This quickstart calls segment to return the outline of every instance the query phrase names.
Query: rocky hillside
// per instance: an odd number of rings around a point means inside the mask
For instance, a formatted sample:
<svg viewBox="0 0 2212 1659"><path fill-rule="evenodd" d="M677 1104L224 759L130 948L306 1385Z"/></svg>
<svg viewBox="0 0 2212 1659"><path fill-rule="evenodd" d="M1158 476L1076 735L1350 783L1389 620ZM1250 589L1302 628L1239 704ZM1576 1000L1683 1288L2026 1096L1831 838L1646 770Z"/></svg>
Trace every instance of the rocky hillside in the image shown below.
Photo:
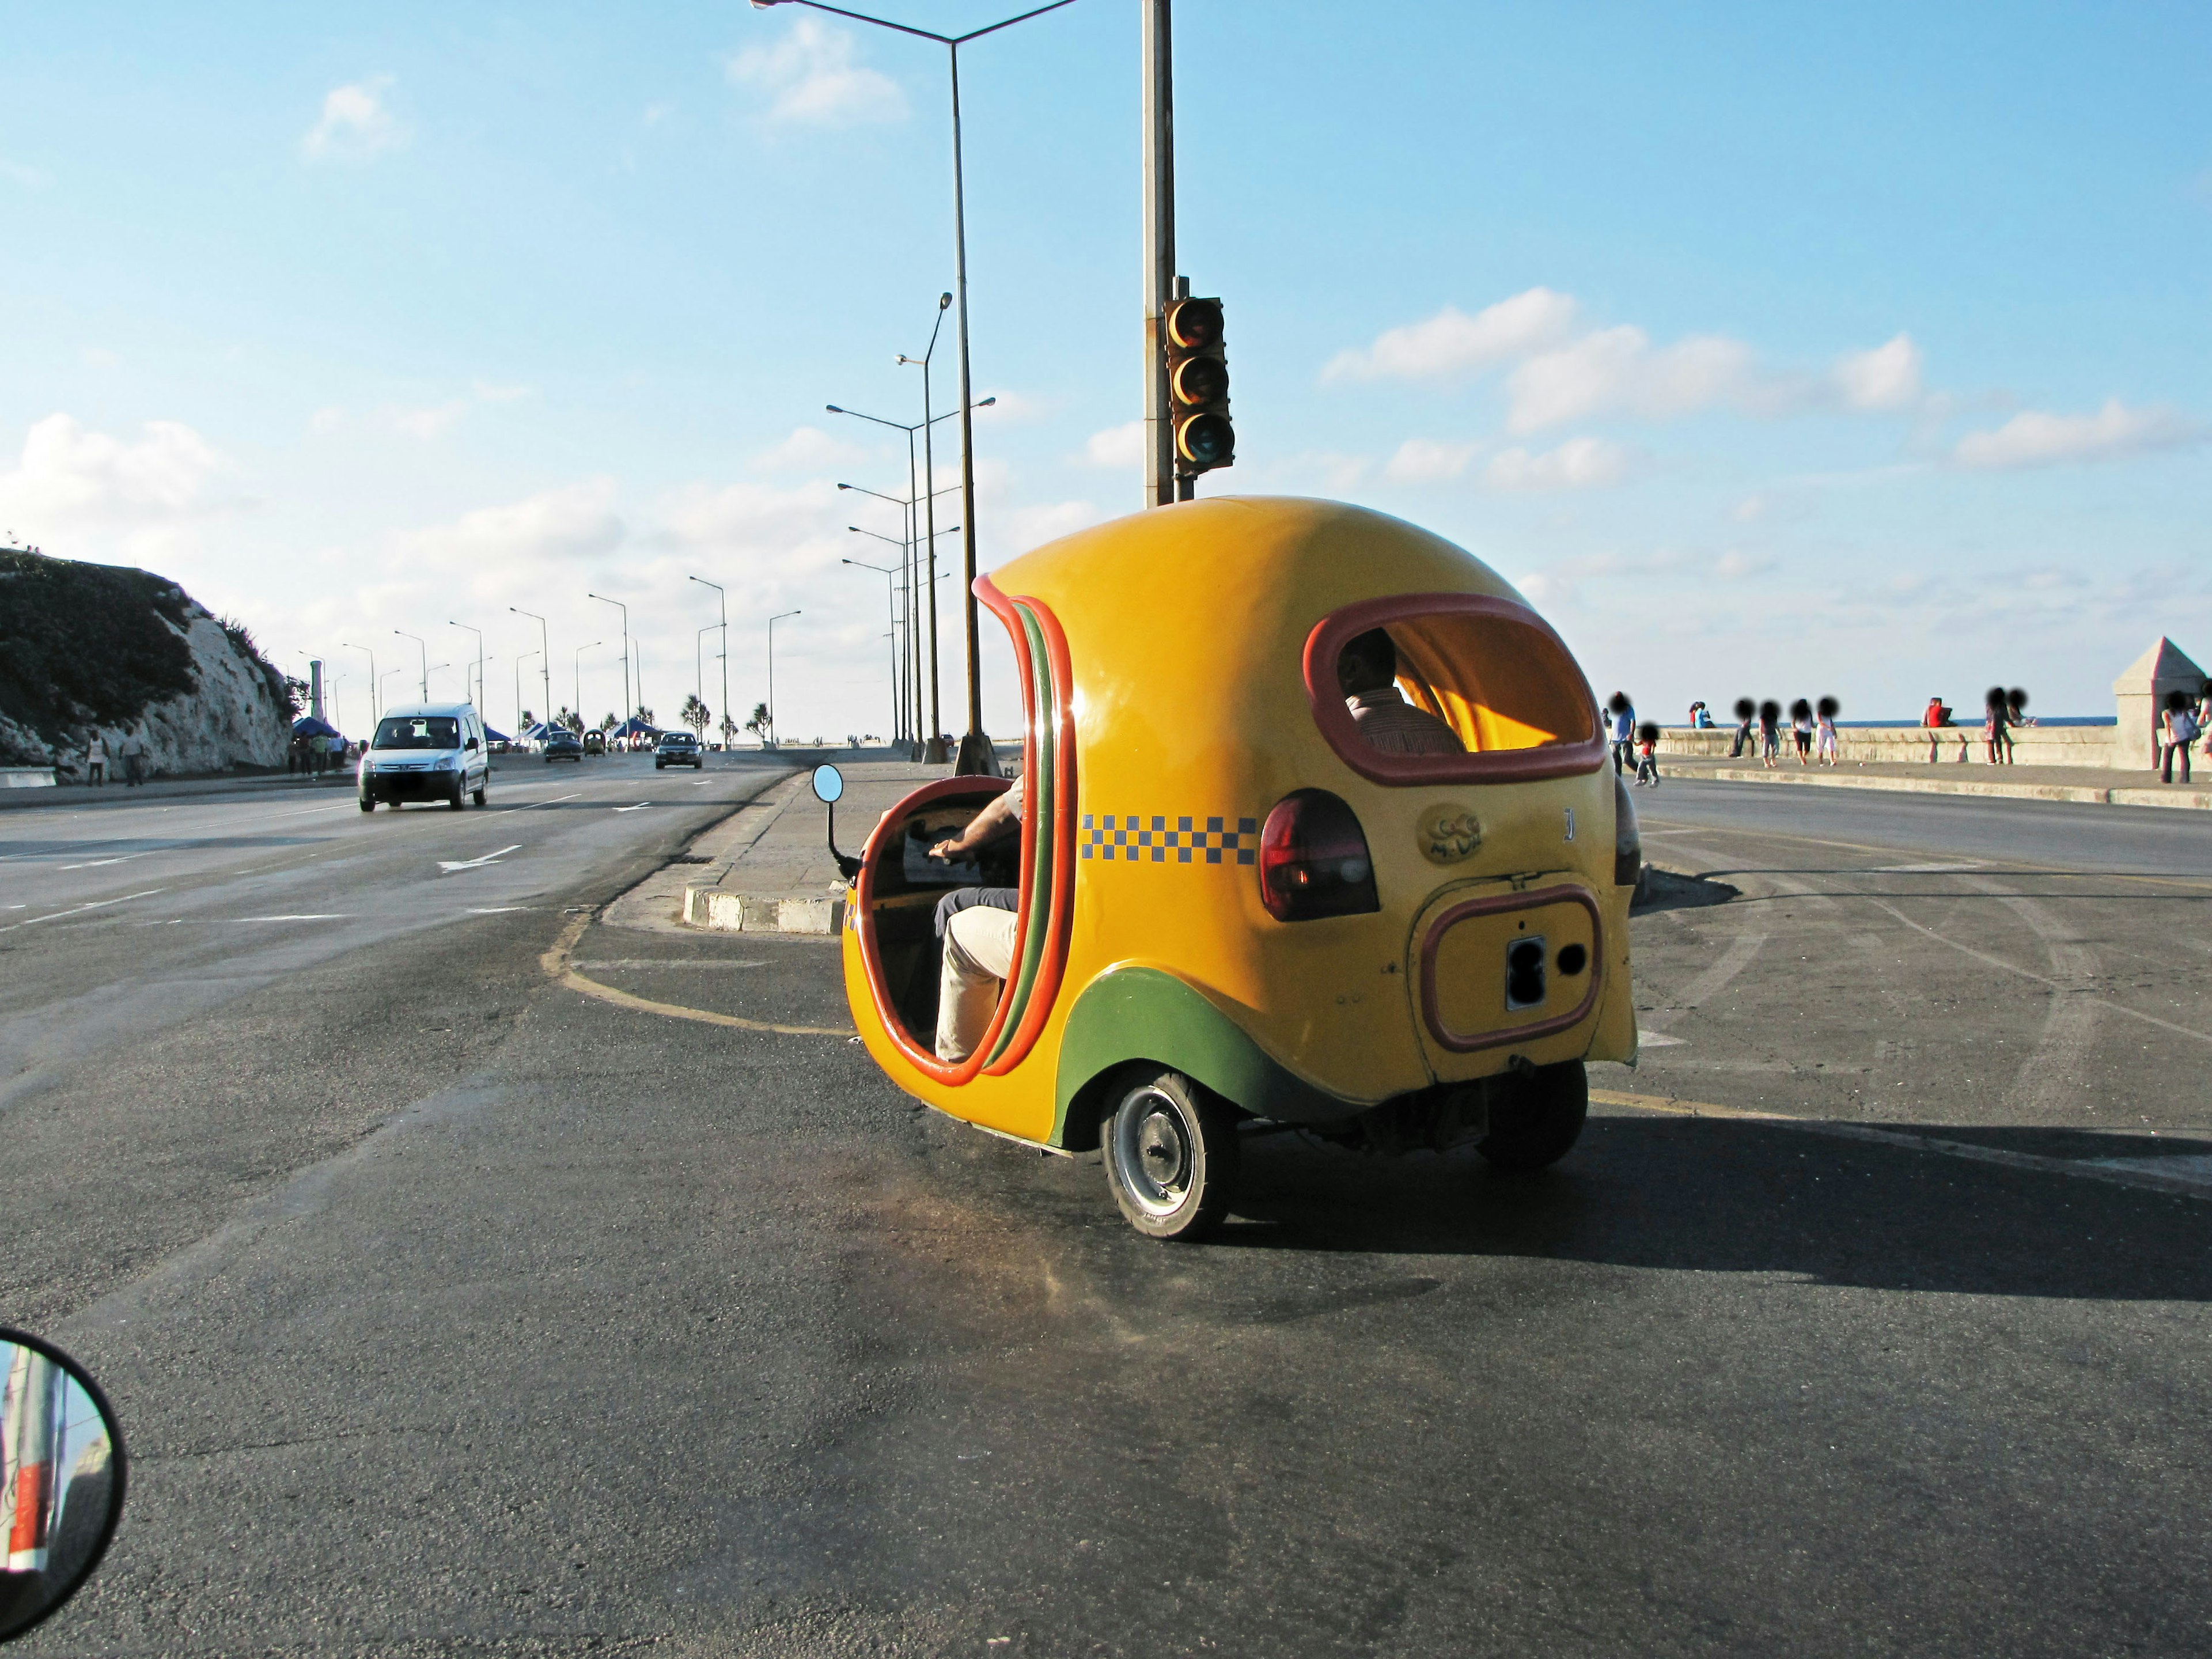
<svg viewBox="0 0 2212 1659"><path fill-rule="evenodd" d="M243 628L222 623L168 580L145 571L74 562L17 550L0 550L0 764L37 765L82 752L95 731L105 738L111 757L125 732L136 727L147 742L151 774L200 773L284 764L291 716L282 674L258 653Z"/></svg>

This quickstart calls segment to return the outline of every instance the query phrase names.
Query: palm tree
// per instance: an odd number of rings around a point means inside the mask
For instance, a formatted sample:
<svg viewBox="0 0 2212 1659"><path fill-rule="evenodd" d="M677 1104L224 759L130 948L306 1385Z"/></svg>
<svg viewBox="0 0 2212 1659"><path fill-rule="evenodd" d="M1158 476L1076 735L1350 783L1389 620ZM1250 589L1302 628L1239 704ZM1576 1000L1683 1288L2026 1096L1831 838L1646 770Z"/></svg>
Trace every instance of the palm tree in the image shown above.
<svg viewBox="0 0 2212 1659"><path fill-rule="evenodd" d="M697 735L702 735L711 717L711 711L696 694L687 694L678 715L681 721L693 729Z"/></svg>

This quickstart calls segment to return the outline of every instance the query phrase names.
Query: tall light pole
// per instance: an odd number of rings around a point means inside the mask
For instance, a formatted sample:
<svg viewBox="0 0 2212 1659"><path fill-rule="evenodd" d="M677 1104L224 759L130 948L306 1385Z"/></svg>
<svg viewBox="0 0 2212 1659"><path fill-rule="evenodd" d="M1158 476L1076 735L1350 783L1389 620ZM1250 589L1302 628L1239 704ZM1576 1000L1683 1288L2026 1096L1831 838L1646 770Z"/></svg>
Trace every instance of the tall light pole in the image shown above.
<svg viewBox="0 0 2212 1659"><path fill-rule="evenodd" d="M777 614L768 621L768 693L769 726L771 743L775 742L777 732L775 708L774 667L774 627L775 623L803 613L795 609L793 612Z"/></svg>
<svg viewBox="0 0 2212 1659"><path fill-rule="evenodd" d="M953 297L949 293L941 295L928 346L921 360L912 359L901 353L897 360L900 365L916 364L923 368L923 407L924 477L930 485L924 510L927 526L929 580L926 584L929 635L932 643L930 689L931 701L931 730L924 759L933 763L945 761L937 647L938 629L934 589L935 553L934 500L936 493L931 409L931 363L945 310ZM963 486L964 516L972 521L972 504ZM955 102L957 124L957 65ZM963 394L964 402L967 389L963 380ZM963 410L963 434L968 430Z"/></svg>
<svg viewBox="0 0 2212 1659"><path fill-rule="evenodd" d="M705 633L716 631L716 625L710 624L696 631L695 637L695 699L703 705L703 640Z"/></svg>
<svg viewBox="0 0 2212 1659"><path fill-rule="evenodd" d="M428 700L428 680L427 646L422 638L396 629L392 631L398 636L408 638L417 643L422 662L421 692L422 700L426 703Z"/></svg>
<svg viewBox="0 0 2212 1659"><path fill-rule="evenodd" d="M895 716L891 729L894 745L902 738L904 692L901 679L901 661L899 639L899 621L896 606L896 581L899 572L893 568L846 558L840 561L845 565L884 574L887 579L887 605L891 630L886 637L890 640L892 654L891 683Z"/></svg>
<svg viewBox="0 0 2212 1659"><path fill-rule="evenodd" d="M580 658L584 652L601 645L605 641L593 641L576 648L574 661L575 700L573 708L580 723L583 720L582 708L580 695Z"/></svg>
<svg viewBox="0 0 2212 1659"><path fill-rule="evenodd" d="M957 58L959 46L1069 4L1073 0L1054 0L989 26L956 36L947 36L824 3L824 0L752 0L756 8L764 9L775 4L795 3L945 45L948 50L952 134L957 303L957 307L963 511L963 609L968 668L969 729L961 740L957 773L997 775L1000 769L995 753L981 728L978 615L974 587L977 574L976 529L974 489L971 360L964 234L964 194Z"/></svg>
<svg viewBox="0 0 2212 1659"><path fill-rule="evenodd" d="M378 687L380 703L385 702L382 689L382 682L394 675L404 672L398 669L384 672L379 681Z"/></svg>
<svg viewBox="0 0 2212 1659"><path fill-rule="evenodd" d="M587 592L587 598L615 605L621 613L623 648L623 667L625 706L622 714L623 724L626 724L635 715L637 704L632 701L631 678L631 659L626 604ZM636 702L642 702L641 693Z"/></svg>
<svg viewBox="0 0 2212 1659"><path fill-rule="evenodd" d="M537 652L525 652L517 657L514 663L514 684L516 714L516 731L514 735L518 742L521 741L524 725L523 715L524 712L520 701L520 680L521 665L529 656L542 654Z"/></svg>
<svg viewBox="0 0 2212 1659"><path fill-rule="evenodd" d="M1171 22L1171 0L1142 0L1141 56L1143 76L1143 231L1142 266L1145 368L1145 507L1170 504L1179 499L1163 319L1173 295L1176 267Z"/></svg>
<svg viewBox="0 0 2212 1659"><path fill-rule="evenodd" d="M477 649L477 696L480 701L484 696L483 682L484 661L483 631L471 625L450 621L448 625L468 631L476 636Z"/></svg>
<svg viewBox="0 0 2212 1659"><path fill-rule="evenodd" d="M905 503L908 541L907 596L908 604L909 693L913 708L912 729L917 739L913 759L945 759L942 744L933 736L932 747L925 749L918 740L923 720L920 690L921 662L919 631L915 624L920 605L920 515L915 435L936 423L956 417L957 410L916 423L904 423L831 404L824 406L828 411L884 426L906 434L909 453L909 496ZM932 602L932 628L928 641L931 684L936 685L938 646ZM845 483L840 489L853 489L887 501L895 499ZM980 409L995 404L994 395L973 405ZM930 530L931 567L933 570L933 542L937 531ZM936 490L933 477L930 500L951 489Z"/></svg>
<svg viewBox="0 0 2212 1659"><path fill-rule="evenodd" d="M380 719L380 682L377 676L374 652L368 647L349 642L342 642L343 648L362 650L368 658L372 699L372 728Z"/></svg>
<svg viewBox="0 0 2212 1659"><path fill-rule="evenodd" d="M512 613L523 615L539 623L541 632L541 647L538 653L540 657L544 708L541 711L541 724L550 718L550 642L546 623L544 617L509 605ZM518 696L518 714L520 714Z"/></svg>
<svg viewBox="0 0 2212 1659"><path fill-rule="evenodd" d="M718 593L718 614L720 618L721 659L721 713L723 720L727 721L731 719L728 702L726 610L725 591L721 585L692 574L689 579L713 588Z"/></svg>

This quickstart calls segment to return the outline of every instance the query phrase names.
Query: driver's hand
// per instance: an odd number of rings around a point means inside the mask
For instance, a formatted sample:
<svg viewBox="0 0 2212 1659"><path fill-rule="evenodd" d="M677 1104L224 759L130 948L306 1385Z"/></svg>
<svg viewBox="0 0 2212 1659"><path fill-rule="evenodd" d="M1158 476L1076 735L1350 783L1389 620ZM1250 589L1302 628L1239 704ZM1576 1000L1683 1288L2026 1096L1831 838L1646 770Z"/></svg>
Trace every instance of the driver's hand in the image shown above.
<svg viewBox="0 0 2212 1659"><path fill-rule="evenodd" d="M963 849L957 839L949 838L940 842L931 848L928 854L930 858L949 862L961 854Z"/></svg>

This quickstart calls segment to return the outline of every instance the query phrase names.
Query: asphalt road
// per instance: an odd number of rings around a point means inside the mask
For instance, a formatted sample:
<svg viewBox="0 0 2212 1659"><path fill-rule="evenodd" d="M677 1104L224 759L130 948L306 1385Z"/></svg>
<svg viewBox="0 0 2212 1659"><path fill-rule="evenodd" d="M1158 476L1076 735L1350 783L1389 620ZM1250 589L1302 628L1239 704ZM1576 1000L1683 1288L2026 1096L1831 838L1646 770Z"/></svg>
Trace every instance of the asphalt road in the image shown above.
<svg viewBox="0 0 2212 1659"><path fill-rule="evenodd" d="M1669 785L1645 803L1654 845L1697 871L1634 926L1648 1021L1678 1041L1594 1081L1674 1109L1606 1108L1557 1171L1504 1180L1460 1158L1375 1162L1275 1137L1249 1146L1247 1195L1220 1243L1161 1248L1119 1223L1096 1164L1042 1158L915 1110L842 1036L796 1036L640 1009L555 982L561 969L650 1004L835 1030L844 1017L828 943L684 933L607 902L763 774L654 781L611 763L496 797L586 792L527 811L282 819L266 800L210 807L134 865L64 870L150 825L0 823L41 886L3 934L0 1311L77 1352L117 1399L136 1462L131 1514L99 1578L25 1653L1320 1654L2166 1654L2212 1651L2208 1202L2064 1171L2100 1149L2197 1155L2207 875L2187 823L2125 830L2121 815ZM1686 1115L1681 1101L1898 1127L1896 1139L1850 1140L1776 1119ZM1912 1139L2036 1133L2033 1164L1979 1163Z"/></svg>

